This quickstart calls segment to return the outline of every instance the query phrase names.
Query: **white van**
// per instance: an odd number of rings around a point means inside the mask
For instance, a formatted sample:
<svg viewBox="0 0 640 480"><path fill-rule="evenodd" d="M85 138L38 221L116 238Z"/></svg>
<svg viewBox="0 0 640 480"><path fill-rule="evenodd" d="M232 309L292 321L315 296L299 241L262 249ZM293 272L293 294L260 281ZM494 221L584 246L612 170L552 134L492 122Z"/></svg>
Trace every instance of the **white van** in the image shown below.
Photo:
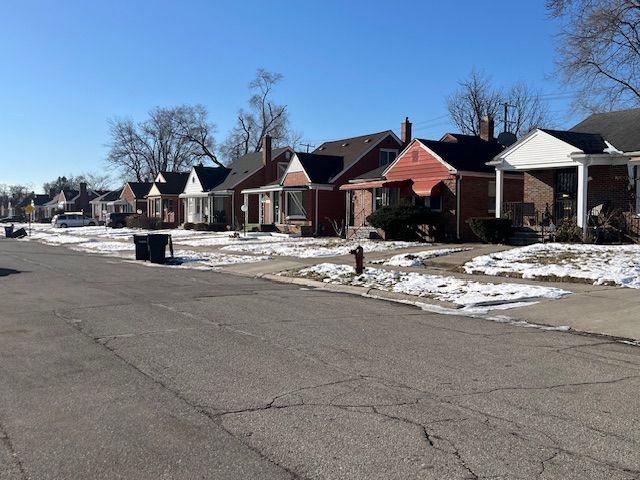
<svg viewBox="0 0 640 480"><path fill-rule="evenodd" d="M51 221L53 227L65 228L70 227L95 226L98 225L98 221L94 218L82 215L82 213L65 213L63 214L58 214L53 217Z"/></svg>

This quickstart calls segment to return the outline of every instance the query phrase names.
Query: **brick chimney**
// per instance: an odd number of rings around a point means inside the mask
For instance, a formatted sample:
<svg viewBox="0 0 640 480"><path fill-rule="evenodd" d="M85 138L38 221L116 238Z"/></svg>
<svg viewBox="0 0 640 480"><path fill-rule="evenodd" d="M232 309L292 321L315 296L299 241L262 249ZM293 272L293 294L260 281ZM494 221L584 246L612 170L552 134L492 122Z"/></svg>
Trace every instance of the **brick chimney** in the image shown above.
<svg viewBox="0 0 640 480"><path fill-rule="evenodd" d="M268 165L271 161L272 149L272 140L270 135L265 135L262 140L262 162L264 166Z"/></svg>
<svg viewBox="0 0 640 480"><path fill-rule="evenodd" d="M493 118L488 116L484 116L480 121L480 138L486 141L494 141L494 122Z"/></svg>
<svg viewBox="0 0 640 480"><path fill-rule="evenodd" d="M89 205L89 201L87 191L87 184L84 182L79 182L79 195L78 199L76 203L77 210L83 210L85 214L89 211L90 213Z"/></svg>
<svg viewBox="0 0 640 480"><path fill-rule="evenodd" d="M412 138L412 125L407 116L404 121L401 125L401 139L404 148L411 142Z"/></svg>

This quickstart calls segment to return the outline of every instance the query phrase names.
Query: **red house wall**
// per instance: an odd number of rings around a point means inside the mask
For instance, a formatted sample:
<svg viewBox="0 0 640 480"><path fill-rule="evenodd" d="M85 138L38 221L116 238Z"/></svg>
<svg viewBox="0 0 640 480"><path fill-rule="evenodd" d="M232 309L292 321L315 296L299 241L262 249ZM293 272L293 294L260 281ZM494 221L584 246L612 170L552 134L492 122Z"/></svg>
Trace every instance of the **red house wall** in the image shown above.
<svg viewBox="0 0 640 480"><path fill-rule="evenodd" d="M449 175L448 169L438 160L432 155L424 149L418 141L414 141L403 153L392 167L386 174L387 180L400 180L409 178L413 179L445 177Z"/></svg>

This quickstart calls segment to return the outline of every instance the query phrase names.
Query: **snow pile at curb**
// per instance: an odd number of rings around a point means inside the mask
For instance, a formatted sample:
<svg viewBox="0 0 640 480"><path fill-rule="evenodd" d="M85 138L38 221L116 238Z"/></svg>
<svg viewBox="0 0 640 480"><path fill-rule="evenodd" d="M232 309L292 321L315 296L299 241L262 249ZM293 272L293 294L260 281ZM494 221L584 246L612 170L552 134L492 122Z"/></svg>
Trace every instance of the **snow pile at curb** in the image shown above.
<svg viewBox="0 0 640 480"><path fill-rule="evenodd" d="M513 274L526 278L559 278L589 280L595 285L614 284L632 288L640 288L640 245L593 245L547 243L532 245L492 254L477 257L463 265L466 273L482 273L488 275L504 275Z"/></svg>
<svg viewBox="0 0 640 480"><path fill-rule="evenodd" d="M571 293L557 288L508 283L497 284L468 281L449 276L429 275L412 272L391 271L367 267L362 275L356 275L354 268L348 265L341 265L329 263L323 263L311 267L305 268L297 272L298 276L318 279L326 283L359 286L381 290L391 291L421 297L428 297L458 305L462 307L475 307L510 308L505 304L521 303L511 307L522 306L522 302L534 299L546 298L555 299L560 298Z"/></svg>
<svg viewBox="0 0 640 480"><path fill-rule="evenodd" d="M444 256L459 252L471 250L472 248L466 247L468 248L449 248L430 250L412 253L400 254L385 260L380 260L372 261L373 264L381 264L387 266L412 267L419 267L424 266L426 261L433 258Z"/></svg>

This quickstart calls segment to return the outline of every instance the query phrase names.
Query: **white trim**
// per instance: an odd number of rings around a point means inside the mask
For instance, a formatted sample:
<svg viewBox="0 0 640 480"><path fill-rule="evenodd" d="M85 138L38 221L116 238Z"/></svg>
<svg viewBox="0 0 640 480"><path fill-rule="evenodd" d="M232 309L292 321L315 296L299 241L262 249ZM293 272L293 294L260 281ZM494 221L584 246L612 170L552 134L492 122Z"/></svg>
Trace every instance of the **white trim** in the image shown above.
<svg viewBox="0 0 640 480"><path fill-rule="evenodd" d="M456 172L460 175L475 177L486 178L494 178L495 174L492 172L486 172L488 173L483 172L463 171ZM514 173L507 171L501 170L504 174L505 178L518 179L522 179L523 177L521 173Z"/></svg>
<svg viewBox="0 0 640 480"><path fill-rule="evenodd" d="M349 165L345 167L343 165L343 170L338 173L328 180L331 184L332 183L346 173L349 169L355 165L365 156L369 153L390 135L397 141L398 145L398 150L400 151L402 147L403 142L398 138L392 130L388 130L386 135L382 137L376 142L371 145L369 149L368 149L353 161ZM323 145L326 143L332 143L340 141L340 139L329 142L324 142ZM317 154L322 154L321 151L317 150L313 152Z"/></svg>
<svg viewBox="0 0 640 480"><path fill-rule="evenodd" d="M311 180L302 163L298 157L296 152L290 160L288 165L279 182L282 186L286 178L289 173L294 173L303 172L307 179L307 183L311 183ZM295 161L296 163L295 167L300 169L298 169L291 171L291 169L294 164Z"/></svg>
<svg viewBox="0 0 640 480"><path fill-rule="evenodd" d="M495 218L501 218L502 214L502 206L504 198L504 172L501 170L496 170L495 179Z"/></svg>
<svg viewBox="0 0 640 480"><path fill-rule="evenodd" d="M458 241L460 238L460 226L461 214L460 210L461 204L461 187L462 175L458 175L456 178L456 234Z"/></svg>

